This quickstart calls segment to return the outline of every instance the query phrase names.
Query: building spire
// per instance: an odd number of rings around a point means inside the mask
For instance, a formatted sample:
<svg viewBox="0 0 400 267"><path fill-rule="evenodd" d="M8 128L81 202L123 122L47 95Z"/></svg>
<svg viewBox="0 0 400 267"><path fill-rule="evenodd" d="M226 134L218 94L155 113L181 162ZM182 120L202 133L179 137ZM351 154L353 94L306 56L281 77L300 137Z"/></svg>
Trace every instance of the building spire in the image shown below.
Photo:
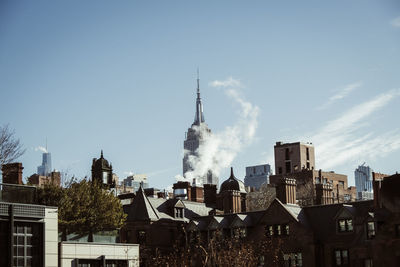
<svg viewBox="0 0 400 267"><path fill-rule="evenodd" d="M199 69L197 69L197 91L196 108L196 112L194 122L193 124L198 125L199 125L204 122L204 120L203 109L200 95L199 76Z"/></svg>

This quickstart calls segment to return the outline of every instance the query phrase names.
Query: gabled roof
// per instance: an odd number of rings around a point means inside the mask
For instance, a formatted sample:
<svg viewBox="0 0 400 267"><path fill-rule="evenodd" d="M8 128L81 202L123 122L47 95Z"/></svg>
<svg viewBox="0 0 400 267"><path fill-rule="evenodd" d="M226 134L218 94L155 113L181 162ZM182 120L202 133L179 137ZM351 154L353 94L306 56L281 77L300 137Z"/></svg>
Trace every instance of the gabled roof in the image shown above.
<svg viewBox="0 0 400 267"><path fill-rule="evenodd" d="M155 221L159 219L160 217L157 211L156 210L152 205L145 194L141 186L137 192L137 194L133 201L131 205L126 208L128 215L127 220L130 221Z"/></svg>

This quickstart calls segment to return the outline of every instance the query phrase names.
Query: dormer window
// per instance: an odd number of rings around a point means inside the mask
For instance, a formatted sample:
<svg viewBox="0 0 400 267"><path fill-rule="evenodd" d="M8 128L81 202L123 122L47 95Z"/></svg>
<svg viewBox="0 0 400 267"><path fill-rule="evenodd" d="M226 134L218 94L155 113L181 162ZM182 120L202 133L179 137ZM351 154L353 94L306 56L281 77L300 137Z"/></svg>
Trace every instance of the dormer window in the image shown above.
<svg viewBox="0 0 400 267"><path fill-rule="evenodd" d="M175 218L183 218L183 208L180 208L176 207L175 210Z"/></svg>
<svg viewBox="0 0 400 267"><path fill-rule="evenodd" d="M376 233L375 232L375 222L371 221L367 222L367 237L368 239L372 239L374 238Z"/></svg>
<svg viewBox="0 0 400 267"><path fill-rule="evenodd" d="M353 230L353 223L352 219L339 219L338 222L338 231L341 232L352 232Z"/></svg>

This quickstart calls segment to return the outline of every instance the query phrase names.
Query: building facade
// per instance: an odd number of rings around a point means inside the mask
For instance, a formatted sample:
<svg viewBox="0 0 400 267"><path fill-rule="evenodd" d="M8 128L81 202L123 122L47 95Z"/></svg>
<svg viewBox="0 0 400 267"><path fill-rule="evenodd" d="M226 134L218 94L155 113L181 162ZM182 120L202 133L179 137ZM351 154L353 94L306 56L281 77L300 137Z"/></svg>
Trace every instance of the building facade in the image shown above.
<svg viewBox="0 0 400 267"><path fill-rule="evenodd" d="M340 174L330 171L315 170L315 157L314 146L310 143L305 144L300 142L292 143L287 143L277 142L274 148L276 174L269 177L271 184L276 184L283 178L291 178L296 180L297 192L297 199L301 206L319 204L328 204L354 201L356 198L356 188L353 186L348 187L348 180L346 175Z"/></svg>
<svg viewBox="0 0 400 267"><path fill-rule="evenodd" d="M47 152L42 154L42 163L41 165L37 167L37 174L41 176L46 176L50 175L50 174L52 170L51 155L52 154Z"/></svg>
<svg viewBox="0 0 400 267"><path fill-rule="evenodd" d="M315 157L314 146L310 143L300 143L302 142L288 143L276 142L276 145L274 146L275 168L275 174L286 174L290 173L299 172L303 170L310 170L315 169Z"/></svg>
<svg viewBox="0 0 400 267"><path fill-rule="evenodd" d="M357 193L357 198L360 199L372 199L373 197L373 188L372 181L373 179L372 174L373 170L368 166L366 166L364 162L362 165L358 166L354 173L355 177L355 182Z"/></svg>
<svg viewBox="0 0 400 267"><path fill-rule="evenodd" d="M246 187L247 186L255 188L256 190L260 189L261 185L265 183L266 184L270 183L269 182L269 177L272 173L271 166L268 164L261 164L263 165L259 165L246 167L246 175L244 179L244 183Z"/></svg>
<svg viewBox="0 0 400 267"><path fill-rule="evenodd" d="M188 130L185 135L184 147L183 168L183 176L186 177L188 172L193 170L192 162L198 155L198 149L202 144L207 137L211 135L211 131L208 126L205 122L202 103L200 95L199 78L197 80L197 88L196 109L194 121L191 126ZM199 185L208 184L214 184L218 186L218 177L210 170L202 177L194 177L195 183Z"/></svg>

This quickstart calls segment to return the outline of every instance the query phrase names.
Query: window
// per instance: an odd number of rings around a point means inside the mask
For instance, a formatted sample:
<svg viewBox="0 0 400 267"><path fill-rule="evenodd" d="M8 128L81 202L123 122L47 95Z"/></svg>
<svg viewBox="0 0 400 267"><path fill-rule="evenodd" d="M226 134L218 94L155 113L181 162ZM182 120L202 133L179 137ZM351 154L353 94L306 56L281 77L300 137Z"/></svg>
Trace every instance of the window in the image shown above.
<svg viewBox="0 0 400 267"><path fill-rule="evenodd" d="M283 229L284 227L284 233L285 235L289 235L289 225L287 224L285 225L284 225Z"/></svg>
<svg viewBox="0 0 400 267"><path fill-rule="evenodd" d="M395 233L397 238L400 238L400 224L396 224L395 227Z"/></svg>
<svg viewBox="0 0 400 267"><path fill-rule="evenodd" d="M340 181L338 182L339 184L340 185L344 187L344 181Z"/></svg>
<svg viewBox="0 0 400 267"><path fill-rule="evenodd" d="M335 250L335 262L336 266L347 266L349 263L349 251L347 249L344 249L340 250Z"/></svg>
<svg viewBox="0 0 400 267"><path fill-rule="evenodd" d="M291 162L289 161L285 163L286 171L286 173L291 173Z"/></svg>
<svg viewBox="0 0 400 267"><path fill-rule="evenodd" d="M308 161L306 164L307 167L305 168L310 169L310 163Z"/></svg>
<svg viewBox="0 0 400 267"><path fill-rule="evenodd" d="M375 236L375 223L373 222L367 222L367 238L369 239L373 239Z"/></svg>
<svg viewBox="0 0 400 267"><path fill-rule="evenodd" d="M334 254L335 256L335 266L347 266L349 263L349 255L348 250L335 250Z"/></svg>
<svg viewBox="0 0 400 267"><path fill-rule="evenodd" d="M183 208L175 208L175 218L183 218Z"/></svg>
<svg viewBox="0 0 400 267"><path fill-rule="evenodd" d="M364 263L364 267L373 267L373 260L371 259L365 259Z"/></svg>
<svg viewBox="0 0 400 267"><path fill-rule="evenodd" d="M275 225L275 232L277 235L281 235L281 225Z"/></svg>
<svg viewBox="0 0 400 267"><path fill-rule="evenodd" d="M282 174L282 167L279 167L278 169L278 173L281 174Z"/></svg>
<svg viewBox="0 0 400 267"><path fill-rule="evenodd" d="M289 152L289 148L286 148L285 151L285 160L289 160L290 158Z"/></svg>
<svg viewBox="0 0 400 267"><path fill-rule="evenodd" d="M274 232L273 225L268 225L266 228L266 236L270 236L270 237L274 235Z"/></svg>
<svg viewBox="0 0 400 267"><path fill-rule="evenodd" d="M277 224L275 225L270 225L266 226L266 236L267 236L271 237L275 235L278 236L285 235L289 235L289 226L288 224L284 224L280 225L281 224Z"/></svg>
<svg viewBox="0 0 400 267"><path fill-rule="evenodd" d="M240 236L241 238L245 238L247 236L247 232L246 228L240 228Z"/></svg>
<svg viewBox="0 0 400 267"><path fill-rule="evenodd" d="M26 225L18 225L14 227L14 239L13 250L14 248L13 265L15 267L21 267L19 266L28 267L33 266L32 261L33 251L32 236L32 226Z"/></svg>
<svg viewBox="0 0 400 267"><path fill-rule="evenodd" d="M353 228L352 219L339 219L338 222L338 231L341 232L352 232L353 230Z"/></svg>
<svg viewBox="0 0 400 267"><path fill-rule="evenodd" d="M302 263L302 253L291 253L289 254L285 254L283 255L284 265L286 267L292 267L303 266Z"/></svg>
<svg viewBox="0 0 400 267"><path fill-rule="evenodd" d="M309 160L310 160L309 153L309 149L307 146L306 151L306 159Z"/></svg>

